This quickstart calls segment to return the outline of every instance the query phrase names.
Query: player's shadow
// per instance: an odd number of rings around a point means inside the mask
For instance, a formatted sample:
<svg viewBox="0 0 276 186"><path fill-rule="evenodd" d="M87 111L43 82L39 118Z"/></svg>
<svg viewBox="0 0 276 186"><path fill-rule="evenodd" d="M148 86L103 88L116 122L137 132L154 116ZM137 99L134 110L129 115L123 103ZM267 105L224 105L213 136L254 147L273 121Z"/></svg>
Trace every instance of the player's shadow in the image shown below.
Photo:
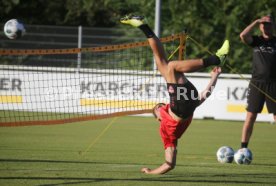
<svg viewBox="0 0 276 186"><path fill-rule="evenodd" d="M125 182L139 182L139 184L143 185L143 182L150 182L154 184L156 184L162 182L163 184L166 183L170 186L170 183L184 183L213 184L218 184L216 183L223 184L256 184L261 185L265 184L270 185L275 185L275 183L269 182L255 181L251 181L229 180L210 180L209 176L208 179L203 180L205 179L199 178L202 180L194 179L193 181L189 175L186 179L184 175L178 176L173 176L173 175L168 177L164 176L160 177L138 178L102 178L88 177L84 178L72 177L1 177L0 180L2 179L9 180L7 179L28 180L37 180L60 181L66 181L62 183L60 183L40 184L40 186L53 186L66 185L75 184L73 185L82 184L91 184L99 182L113 182L113 181L117 183L119 182L123 184ZM220 177L223 175L217 175L214 177L218 176ZM249 176L247 175L241 175L244 176ZM176 178L180 180L175 180ZM199 176L194 176L197 177Z"/></svg>
<svg viewBox="0 0 276 186"><path fill-rule="evenodd" d="M274 185L276 184L268 181L276 177L275 173L246 174L191 174L187 175L183 174L178 174L174 172L169 172L171 173L165 175L159 176L150 176L147 178L112 178L84 177L57 176L52 177L44 176L0 176L0 180L17 180L32 181L37 180L53 182L60 182L58 183L41 184L41 186L51 186L79 184L91 184L99 182L112 182L121 183L128 182L138 183L138 182L142 185L147 182L152 182L153 184L157 184L161 182L169 185L175 183L187 183L196 184L194 183L202 184L206 183L213 184L243 184ZM55 163L90 164L116 165L129 165L124 163L111 163L103 162L81 161L75 161L53 160L27 159L0 159L0 164L1 162L30 163ZM247 177L263 179L263 181L259 181L252 179L250 181L246 180L244 181L240 179ZM269 164L263 165L263 164L259 166L276 166L275 164ZM220 179L222 178L227 178L228 176L231 180ZM143 164L132 164L131 165L139 166ZM176 165L181 166L189 167L190 166L184 165ZM150 164L156 166L156 164Z"/></svg>
<svg viewBox="0 0 276 186"><path fill-rule="evenodd" d="M124 163L117 163L101 162L85 161L79 161L63 160L50 160L34 159L9 159L5 158L7 159L0 159L0 163L3 162L11 162L28 163L57 163L80 164L97 164L116 165L120 164L124 165ZM141 166L144 164L135 163L131 163L131 165L141 165ZM149 165L158 165L156 164L146 164Z"/></svg>

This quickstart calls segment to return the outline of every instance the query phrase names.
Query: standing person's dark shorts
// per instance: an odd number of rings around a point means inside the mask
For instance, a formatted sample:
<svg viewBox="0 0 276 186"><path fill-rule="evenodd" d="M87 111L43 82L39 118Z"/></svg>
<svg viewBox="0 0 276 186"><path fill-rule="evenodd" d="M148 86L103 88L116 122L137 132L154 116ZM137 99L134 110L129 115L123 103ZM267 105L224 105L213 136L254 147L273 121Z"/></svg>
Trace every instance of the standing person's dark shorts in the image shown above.
<svg viewBox="0 0 276 186"><path fill-rule="evenodd" d="M260 82L251 80L249 85L247 99L247 106L246 110L250 112L257 113L261 113L265 102L267 107L269 113L276 113L276 102L275 104L276 96L276 82L268 82L270 83L264 82Z"/></svg>

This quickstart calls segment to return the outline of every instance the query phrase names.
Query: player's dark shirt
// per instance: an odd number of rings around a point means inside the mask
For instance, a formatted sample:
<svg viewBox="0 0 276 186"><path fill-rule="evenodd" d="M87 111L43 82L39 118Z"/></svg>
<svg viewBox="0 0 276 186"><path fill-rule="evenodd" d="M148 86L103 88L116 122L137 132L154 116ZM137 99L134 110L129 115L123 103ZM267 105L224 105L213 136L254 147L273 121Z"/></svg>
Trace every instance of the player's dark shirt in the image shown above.
<svg viewBox="0 0 276 186"><path fill-rule="evenodd" d="M169 93L170 101L170 107L173 113L182 118L185 119L192 115L194 111L199 104L199 98L197 89L193 86L193 84L188 81L184 84L179 84L167 83L167 89Z"/></svg>
<svg viewBox="0 0 276 186"><path fill-rule="evenodd" d="M253 41L251 45L249 46L253 47L252 76L252 80L264 82L276 82L276 37L273 37L273 38L269 40L265 40L262 36L253 36Z"/></svg>

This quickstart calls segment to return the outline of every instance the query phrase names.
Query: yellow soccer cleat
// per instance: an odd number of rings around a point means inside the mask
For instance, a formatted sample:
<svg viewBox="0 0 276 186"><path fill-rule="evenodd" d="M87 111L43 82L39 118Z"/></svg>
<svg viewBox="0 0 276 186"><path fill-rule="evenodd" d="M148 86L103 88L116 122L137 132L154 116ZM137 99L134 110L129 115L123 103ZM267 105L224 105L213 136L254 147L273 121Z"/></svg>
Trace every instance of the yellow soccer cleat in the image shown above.
<svg viewBox="0 0 276 186"><path fill-rule="evenodd" d="M126 16L120 19L120 22L124 24L128 24L134 27L138 27L144 24L145 24L144 16L143 16L127 15Z"/></svg>
<svg viewBox="0 0 276 186"><path fill-rule="evenodd" d="M217 58L218 56L221 62L220 66L224 66L226 61L226 58L229 52L230 48L229 40L225 40L223 44L220 49L217 50L216 54Z"/></svg>

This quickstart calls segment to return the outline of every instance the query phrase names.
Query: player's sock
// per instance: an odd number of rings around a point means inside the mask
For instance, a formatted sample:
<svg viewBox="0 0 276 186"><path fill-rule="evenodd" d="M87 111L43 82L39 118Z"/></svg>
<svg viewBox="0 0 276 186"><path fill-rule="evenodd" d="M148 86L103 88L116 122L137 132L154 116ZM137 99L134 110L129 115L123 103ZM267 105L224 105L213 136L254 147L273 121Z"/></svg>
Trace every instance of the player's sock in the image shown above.
<svg viewBox="0 0 276 186"><path fill-rule="evenodd" d="M151 38L155 36L155 34L152 30L148 25L149 24L142 24L142 25L137 28L140 28L141 29L147 38Z"/></svg>
<svg viewBox="0 0 276 186"><path fill-rule="evenodd" d="M241 148L247 148L248 146L248 142L241 142Z"/></svg>
<svg viewBox="0 0 276 186"><path fill-rule="evenodd" d="M211 56L210 56L206 58L203 58L203 63L204 67L214 66L215 65L219 65L221 62L219 57L215 55Z"/></svg>

